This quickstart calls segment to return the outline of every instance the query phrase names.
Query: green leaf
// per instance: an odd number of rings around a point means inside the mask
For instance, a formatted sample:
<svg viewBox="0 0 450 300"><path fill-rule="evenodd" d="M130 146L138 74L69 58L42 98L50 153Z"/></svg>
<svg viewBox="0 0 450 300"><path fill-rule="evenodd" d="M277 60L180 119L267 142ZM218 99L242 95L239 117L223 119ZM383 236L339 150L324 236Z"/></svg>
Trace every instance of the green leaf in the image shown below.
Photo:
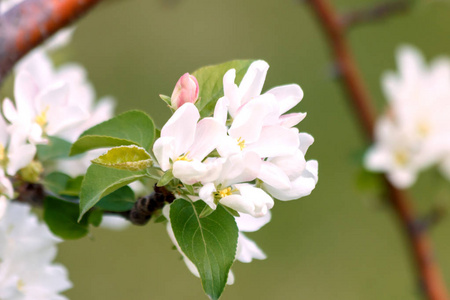
<svg viewBox="0 0 450 300"><path fill-rule="evenodd" d="M88 223L96 227L100 226L100 225L102 221L103 216L103 212L100 210L91 210L88 216Z"/></svg>
<svg viewBox="0 0 450 300"><path fill-rule="evenodd" d="M69 196L74 196L78 197L80 193L81 189L82 182L84 178L84 176L79 176L75 178L70 178L67 182L64 190L60 191L60 193L58 194Z"/></svg>
<svg viewBox="0 0 450 300"><path fill-rule="evenodd" d="M70 149L71 147L71 143L61 138L49 136L48 139L48 144L39 144L36 146L38 159L41 162L53 159L66 158L69 156Z"/></svg>
<svg viewBox="0 0 450 300"><path fill-rule="evenodd" d="M68 182L72 178L68 175L60 172L53 172L49 174L44 178L43 184L45 188L56 194L60 194L61 191L65 190Z"/></svg>
<svg viewBox="0 0 450 300"><path fill-rule="evenodd" d="M172 104L171 101L171 97L161 94L159 96L170 108Z"/></svg>
<svg viewBox="0 0 450 300"><path fill-rule="evenodd" d="M203 201L196 201L195 203L182 199L178 199L171 205L170 214L170 218L175 237L180 247L184 253L194 264L198 269L202 282L203 288L207 295L212 299L218 299L224 290L227 280L229 271L234 260L236 252L238 235L238 229L234 218L219 205L215 211L208 216L203 218L198 217L206 205Z"/></svg>
<svg viewBox="0 0 450 300"><path fill-rule="evenodd" d="M208 216L215 211L215 210L210 207L211 206L206 205L201 212L199 216L199 218L203 218Z"/></svg>
<svg viewBox="0 0 450 300"><path fill-rule="evenodd" d="M128 186L124 186L110 194L102 198L95 206L104 210L118 212L126 211L132 209L136 200L135 195L132 189Z"/></svg>
<svg viewBox="0 0 450 300"><path fill-rule="evenodd" d="M144 148L139 147L132 145L130 146L126 146L116 147L111 149L106 153L95 159L91 161L93 163L116 169L135 171L148 169L152 164L151 156L147 152Z"/></svg>
<svg viewBox="0 0 450 300"><path fill-rule="evenodd" d="M69 202L53 197L47 197L44 201L44 219L50 230L56 235L64 239L77 239L85 236L88 232L89 223L88 216L84 218L79 222L77 222L78 216L78 205L74 203Z"/></svg>
<svg viewBox="0 0 450 300"><path fill-rule="evenodd" d="M165 186L174 178L173 174L172 169L167 170L164 174L160 179L157 184L158 187Z"/></svg>
<svg viewBox="0 0 450 300"><path fill-rule="evenodd" d="M89 150L100 148L113 147L127 145L136 145L148 150L154 141L155 133L154 123L151 118L145 113L141 111L133 110L124 113L97 125L85 131L73 145L70 151L71 156L85 152Z"/></svg>
<svg viewBox="0 0 450 300"><path fill-rule="evenodd" d="M224 95L223 86L223 75L229 70L234 68L236 71L236 76L235 83L239 84L251 64L255 60L236 60L216 65L208 66L198 69L192 74L196 77L199 84L199 99L196 104L202 117L207 117L211 115L214 110L215 105L218 99Z"/></svg>
<svg viewBox="0 0 450 300"><path fill-rule="evenodd" d="M80 196L80 214L79 219L103 197L128 184L146 176L145 171L133 171L113 169L99 165L92 164L88 169L82 184Z"/></svg>

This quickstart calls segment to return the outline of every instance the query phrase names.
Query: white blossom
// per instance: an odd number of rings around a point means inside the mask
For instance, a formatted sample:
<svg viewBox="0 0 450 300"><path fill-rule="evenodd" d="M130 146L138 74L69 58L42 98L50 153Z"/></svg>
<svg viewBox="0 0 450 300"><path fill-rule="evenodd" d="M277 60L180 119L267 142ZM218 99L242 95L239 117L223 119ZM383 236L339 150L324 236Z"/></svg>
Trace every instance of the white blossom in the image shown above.
<svg viewBox="0 0 450 300"><path fill-rule="evenodd" d="M389 106L383 116L378 120L375 130L375 143L368 151L365 158L365 165L370 170L382 172L386 172L389 179L394 185L400 188L407 188L415 182L419 172L435 164L441 164L450 153L450 102L450 63L448 59L441 58L434 60L428 67L418 50L409 46L400 47L397 55L398 73L389 72L384 75L382 83ZM445 171L445 167L440 168Z"/></svg>
<svg viewBox="0 0 450 300"><path fill-rule="evenodd" d="M60 240L53 236L45 225L38 222L36 216L32 215L29 207L21 204L14 203L10 203L6 213L0 221L0 298L6 300L12 299L17 300L25 299L47 300L45 299L56 300L65 299L67 298L58 294L72 287L72 283L67 279L67 271L63 266L52 263L57 251L56 245Z"/></svg>

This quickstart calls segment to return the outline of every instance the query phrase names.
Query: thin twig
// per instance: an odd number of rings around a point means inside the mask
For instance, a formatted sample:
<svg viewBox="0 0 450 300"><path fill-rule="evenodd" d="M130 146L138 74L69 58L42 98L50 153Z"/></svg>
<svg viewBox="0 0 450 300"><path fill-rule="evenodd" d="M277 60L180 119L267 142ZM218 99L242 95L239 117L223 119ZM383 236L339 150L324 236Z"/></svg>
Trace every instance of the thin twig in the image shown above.
<svg viewBox="0 0 450 300"><path fill-rule="evenodd" d="M362 78L356 66L355 61L352 55L345 36L345 28L340 20L339 16L331 4L326 0L308 0L310 5L327 36L327 39L333 51L341 72L343 86L349 94L349 100L368 140L372 142L373 136L373 130L375 122L375 117L372 99L363 83ZM395 212L408 238L412 253L417 269L418 274L426 295L429 300L449 300L448 294L438 266L435 261L430 241L426 231L417 229L415 225L417 218L412 205L411 201L406 194L393 186L385 179L386 186L389 193L389 197Z"/></svg>
<svg viewBox="0 0 450 300"><path fill-rule="evenodd" d="M60 29L68 25L77 18L85 13L101 0L25 0L9 10L4 14L0 16L0 85L17 61L27 53L44 41Z"/></svg>
<svg viewBox="0 0 450 300"><path fill-rule="evenodd" d="M371 22L378 21L385 18L390 17L395 14L406 13L412 6L412 0L396 0L378 4L368 8L357 10L347 13L341 16L340 20L344 28L349 29L355 26Z"/></svg>

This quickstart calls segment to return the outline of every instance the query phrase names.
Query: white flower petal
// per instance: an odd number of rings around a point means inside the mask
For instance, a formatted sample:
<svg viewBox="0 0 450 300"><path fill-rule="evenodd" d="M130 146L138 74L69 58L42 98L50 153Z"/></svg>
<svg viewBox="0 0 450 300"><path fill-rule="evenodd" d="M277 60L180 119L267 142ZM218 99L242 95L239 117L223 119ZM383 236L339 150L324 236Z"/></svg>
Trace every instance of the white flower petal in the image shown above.
<svg viewBox="0 0 450 300"><path fill-rule="evenodd" d="M288 111L297 105L301 101L303 97L303 92L299 85L293 84L289 85L279 86L272 89L266 92L274 95L278 101L280 106L280 113L282 114Z"/></svg>
<svg viewBox="0 0 450 300"><path fill-rule="evenodd" d="M203 118L197 125L195 133L195 137L191 147L189 149L189 153L188 157L191 159L195 159L200 161L204 159L209 153L217 147L219 143L225 138L226 134L226 127L214 118Z"/></svg>
<svg viewBox="0 0 450 300"><path fill-rule="evenodd" d="M257 259L262 260L266 259L267 257L263 251L259 248L255 242L246 237L243 233L239 233L238 242L238 244L236 256L236 260L237 260L244 263L250 263L253 259Z"/></svg>
<svg viewBox="0 0 450 300"><path fill-rule="evenodd" d="M271 213L270 211L265 215L261 217L257 218L256 218L248 214L245 214L241 213L240 216L235 218L237 224L240 232L254 232L258 230L271 221Z"/></svg>

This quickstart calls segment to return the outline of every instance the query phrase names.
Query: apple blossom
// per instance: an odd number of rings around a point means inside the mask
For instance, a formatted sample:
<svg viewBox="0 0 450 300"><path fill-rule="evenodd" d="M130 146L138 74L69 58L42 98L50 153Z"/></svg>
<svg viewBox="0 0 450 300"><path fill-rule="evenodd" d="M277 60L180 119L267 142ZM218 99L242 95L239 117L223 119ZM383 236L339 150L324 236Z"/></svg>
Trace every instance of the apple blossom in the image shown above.
<svg viewBox="0 0 450 300"><path fill-rule="evenodd" d="M375 143L368 151L365 158L365 165L371 171L386 172L389 179L394 185L400 188L406 188L410 186L416 181L417 175L422 170L435 164L442 164L450 151L450 123L448 119L450 111L450 60L442 58L434 60L428 67L419 51L410 46L402 46L397 53L398 73L390 72L384 75L382 82L385 94L388 100L389 106L386 113L378 120L375 130Z"/></svg>

